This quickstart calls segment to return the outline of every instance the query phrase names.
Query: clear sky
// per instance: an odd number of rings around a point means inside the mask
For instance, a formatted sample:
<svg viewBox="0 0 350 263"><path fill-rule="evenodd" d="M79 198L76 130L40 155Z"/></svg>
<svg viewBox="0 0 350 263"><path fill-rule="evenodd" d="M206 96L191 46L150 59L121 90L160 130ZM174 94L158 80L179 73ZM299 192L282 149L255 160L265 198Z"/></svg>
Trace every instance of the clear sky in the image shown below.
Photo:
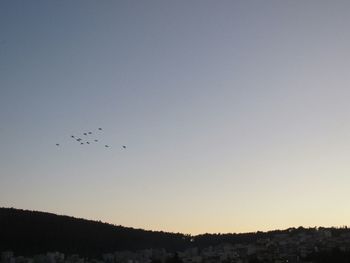
<svg viewBox="0 0 350 263"><path fill-rule="evenodd" d="M45 211L98 220L132 227L197 234L207 232L242 232L302 226L340 226L350 222L350 102L350 29L350 1L204 1L94 1L88 0L32 1L2 0L0 8L0 206ZM78 145L69 137L87 131L96 132L98 127L104 127L99 136L101 142L91 145ZM123 151L120 145L128 145Z"/></svg>

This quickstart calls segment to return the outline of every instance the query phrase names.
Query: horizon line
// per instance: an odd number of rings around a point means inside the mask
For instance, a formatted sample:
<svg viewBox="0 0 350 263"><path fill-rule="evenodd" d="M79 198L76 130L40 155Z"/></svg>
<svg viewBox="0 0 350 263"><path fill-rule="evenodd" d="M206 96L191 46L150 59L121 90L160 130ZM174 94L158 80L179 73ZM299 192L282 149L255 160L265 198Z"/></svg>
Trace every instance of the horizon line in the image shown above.
<svg viewBox="0 0 350 263"><path fill-rule="evenodd" d="M171 234L181 234L186 236L193 237L204 235L217 235L238 234L236 235L243 234L247 234L256 233L260 232L265 233L276 231L286 231L292 229L296 229L301 228L306 229L310 229L329 228L341 229L342 228L348 228L348 225L336 226L301 226L303 225L298 226L294 226L288 227L284 229L275 229L259 230L243 232L209 232L197 234L186 233L169 231L159 230L155 230L137 227L128 226L115 224L116 223L105 222L98 219L93 219L74 216L52 212L26 209L13 207L8 207L0 206L0 209L8 209L25 211L30 212L34 212L50 214L57 216L69 217L71 218L89 221L97 222L110 225L117 227L129 228L137 230L140 230L152 232L161 232Z"/></svg>

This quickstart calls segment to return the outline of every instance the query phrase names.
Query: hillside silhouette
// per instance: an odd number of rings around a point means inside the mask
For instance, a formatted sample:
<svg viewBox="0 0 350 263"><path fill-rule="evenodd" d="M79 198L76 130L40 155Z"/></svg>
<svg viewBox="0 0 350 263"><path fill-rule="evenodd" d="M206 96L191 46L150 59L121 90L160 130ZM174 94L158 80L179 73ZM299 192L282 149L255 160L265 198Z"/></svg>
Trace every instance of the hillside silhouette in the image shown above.
<svg viewBox="0 0 350 263"><path fill-rule="evenodd" d="M51 251L59 251L68 254L78 254L89 257L99 257L104 253L125 250L135 251L136 250L152 248L157 249L163 248L170 252L181 251L193 247L203 248L210 246L214 246L225 243L244 243L248 244L258 240L271 238L278 234L286 234L289 236L297 235L302 232L305 233L312 233L318 230L315 228L290 228L286 230L277 230L266 232L258 232L235 234L236 233L222 234L205 234L194 236L178 233L173 233L158 231L152 231L114 225L106 223L67 216L58 215L51 213L8 208L0 208L0 251L11 250L20 255L30 256ZM337 236L345 232L349 233L349 229L345 228L331 228L332 235Z"/></svg>
<svg viewBox="0 0 350 263"><path fill-rule="evenodd" d="M121 250L135 250L149 248L165 248L171 250L179 250L188 246L190 241L186 235L173 233L150 231L119 226L101 222L76 218L68 216L63 216L50 213L24 210L9 208L0 208L0 251L10 250L23 255L32 255L49 251L58 251L70 254L77 253L87 256L98 256L106 252Z"/></svg>

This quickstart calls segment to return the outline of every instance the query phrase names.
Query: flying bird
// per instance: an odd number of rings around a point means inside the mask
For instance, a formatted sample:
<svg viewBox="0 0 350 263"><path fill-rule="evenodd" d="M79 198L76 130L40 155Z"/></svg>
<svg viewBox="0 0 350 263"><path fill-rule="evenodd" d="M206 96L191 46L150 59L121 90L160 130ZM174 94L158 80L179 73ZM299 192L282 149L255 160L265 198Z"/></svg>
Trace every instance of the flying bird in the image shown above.
<svg viewBox="0 0 350 263"><path fill-rule="evenodd" d="M74 135L70 135L70 139L71 138L78 142L80 145L89 144L87 145L102 141L103 138L99 138L97 135L95 138L95 134L98 134L96 133L94 128L94 132L90 131L85 131L87 132L81 131L82 136L83 134L82 138L79 137ZM84 140L88 138L83 136L88 136L94 134L95 139L94 139L90 137L89 141L86 141ZM107 144L101 144L106 148L112 148L112 146ZM123 150L127 148L127 146L125 145L121 145L121 146ZM100 127L96 129L99 131L101 131L104 129ZM54 144L58 147L59 145L60 147L60 143L59 143ZM83 138L85 139L82 139Z"/></svg>
<svg viewBox="0 0 350 263"><path fill-rule="evenodd" d="M126 149L126 146L124 145L121 147L124 149Z"/></svg>

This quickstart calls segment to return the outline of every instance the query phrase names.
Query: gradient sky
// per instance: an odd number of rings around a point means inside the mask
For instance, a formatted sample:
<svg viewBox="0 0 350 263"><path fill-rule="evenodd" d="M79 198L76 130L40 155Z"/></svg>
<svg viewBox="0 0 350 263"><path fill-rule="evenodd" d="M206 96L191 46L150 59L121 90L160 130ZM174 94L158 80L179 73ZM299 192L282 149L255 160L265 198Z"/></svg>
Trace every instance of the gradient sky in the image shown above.
<svg viewBox="0 0 350 263"><path fill-rule="evenodd" d="M45 211L98 220L133 227L195 234L207 232L240 232L286 228L294 226L342 226L350 222L350 88L350 1L204 1L92 1L2 0L0 8L0 206ZM96 129L103 126L102 143L109 143L113 148L107 149L100 145L81 146L71 142L70 135ZM129 146L125 152L119 148L122 144Z"/></svg>

